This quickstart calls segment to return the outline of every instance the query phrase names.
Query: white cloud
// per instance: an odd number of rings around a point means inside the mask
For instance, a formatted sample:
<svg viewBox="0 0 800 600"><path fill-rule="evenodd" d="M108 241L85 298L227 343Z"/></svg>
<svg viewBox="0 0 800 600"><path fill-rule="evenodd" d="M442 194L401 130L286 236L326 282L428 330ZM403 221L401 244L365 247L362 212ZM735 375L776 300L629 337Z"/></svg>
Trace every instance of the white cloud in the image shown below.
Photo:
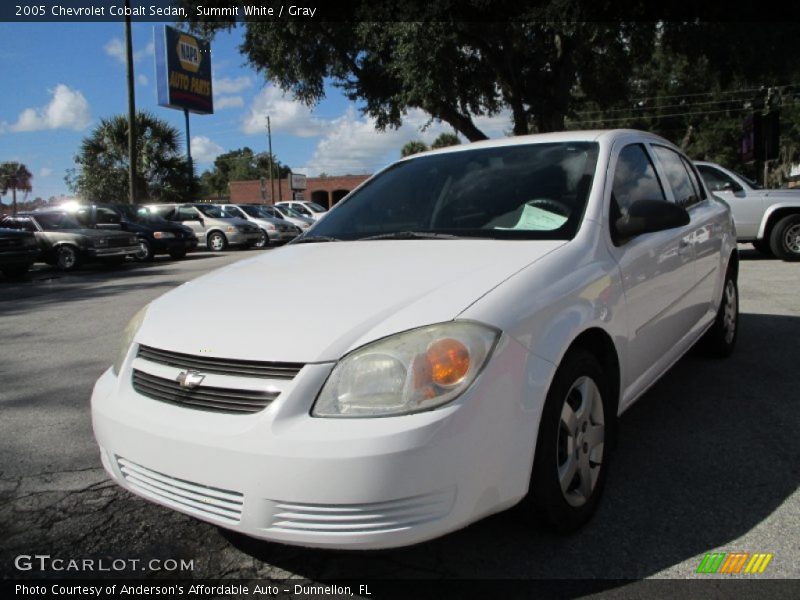
<svg viewBox="0 0 800 600"><path fill-rule="evenodd" d="M46 106L35 108L27 108L21 112L15 124L10 126L10 130L15 132L44 130L49 129L65 129L82 130L90 123L91 119L88 102L79 90L74 90L63 84L59 84L51 91L52 99Z"/></svg>
<svg viewBox="0 0 800 600"><path fill-rule="evenodd" d="M46 167L42 167L39 172L39 176L42 177L48 177L53 173L52 169Z"/></svg>
<svg viewBox="0 0 800 600"><path fill-rule="evenodd" d="M435 121L426 127L431 117L419 109L410 110L403 119L403 124L398 130L388 129L382 133L375 129L375 119L358 116L354 108L350 107L346 113L333 121L326 136L320 141L307 165L301 169L312 175L318 175L321 171L331 175L340 174L357 174L370 173L399 158L402 146L409 141L417 139L429 144L443 132L453 132L451 127Z"/></svg>
<svg viewBox="0 0 800 600"><path fill-rule="evenodd" d="M314 116L310 108L300 102L295 101L288 97L279 89L271 85L266 87L256 95L242 122L242 131L247 134L262 134L266 131L267 115L270 115L272 133L286 133L300 137L314 137L325 133L332 123Z"/></svg>
<svg viewBox="0 0 800 600"><path fill-rule="evenodd" d="M252 86L253 84L252 79L246 75L234 78L223 78L215 79L213 84L214 92L222 94L236 94Z"/></svg>
<svg viewBox="0 0 800 600"><path fill-rule="evenodd" d="M140 73L137 77L137 79L138 83L143 86L147 86L149 82L148 78L144 75Z"/></svg>
<svg viewBox="0 0 800 600"><path fill-rule="evenodd" d="M223 152L223 148L214 142L209 138L205 136L193 136L191 139L190 146L193 162L212 162L217 156Z"/></svg>
<svg viewBox="0 0 800 600"><path fill-rule="evenodd" d="M120 38L114 37L105 44L104 49L105 53L118 61L122 64L126 64L126 51L124 42ZM154 53L154 44L151 40L144 48L133 53L133 59L135 63L147 56L152 56Z"/></svg>
<svg viewBox="0 0 800 600"><path fill-rule="evenodd" d="M240 96L221 96L219 97L215 97L214 102L214 106L215 110L219 110L227 108L244 107L244 99Z"/></svg>

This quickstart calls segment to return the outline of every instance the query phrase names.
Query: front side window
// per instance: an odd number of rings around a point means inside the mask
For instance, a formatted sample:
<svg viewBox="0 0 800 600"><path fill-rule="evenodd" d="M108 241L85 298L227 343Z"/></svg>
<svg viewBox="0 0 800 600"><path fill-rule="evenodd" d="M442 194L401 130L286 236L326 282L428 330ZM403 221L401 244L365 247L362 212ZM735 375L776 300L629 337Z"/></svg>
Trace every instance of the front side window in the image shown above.
<svg viewBox="0 0 800 600"><path fill-rule="evenodd" d="M736 190L740 188L739 184L732 178L722 171L706 165L697 165L697 168L709 189L713 192L728 191Z"/></svg>
<svg viewBox="0 0 800 600"><path fill-rule="evenodd" d="M410 233L502 239L572 239L581 223L597 163L598 145L593 142L560 142L492 147L420 157L396 163L351 194L315 226L313 234L351 240Z"/></svg>
<svg viewBox="0 0 800 600"><path fill-rule="evenodd" d="M176 220L181 221L197 220L199 216L196 209L189 207L181 207L177 209L175 216Z"/></svg>
<svg viewBox="0 0 800 600"><path fill-rule="evenodd" d="M81 229L82 227L72 216L66 213L42 213L41 215L37 214L36 218L44 231L51 231L75 229Z"/></svg>
<svg viewBox="0 0 800 600"><path fill-rule="evenodd" d="M684 164L679 154L669 148L658 145L653 145L652 147L664 171L667 180L673 193L676 204L683 207L688 207L699 202L699 198Z"/></svg>
<svg viewBox="0 0 800 600"><path fill-rule="evenodd" d="M625 215L632 204L639 200L656 200L667 201L664 192L653 165L643 146L639 143L625 147L619 154L614 176L611 201L611 217L613 222L620 216Z"/></svg>

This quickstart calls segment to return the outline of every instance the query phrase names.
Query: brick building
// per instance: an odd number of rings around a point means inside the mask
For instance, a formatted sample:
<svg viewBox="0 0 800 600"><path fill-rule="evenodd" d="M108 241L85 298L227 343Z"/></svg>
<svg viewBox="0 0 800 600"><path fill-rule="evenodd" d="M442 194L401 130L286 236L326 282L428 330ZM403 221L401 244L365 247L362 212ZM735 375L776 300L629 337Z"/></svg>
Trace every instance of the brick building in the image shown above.
<svg viewBox="0 0 800 600"><path fill-rule="evenodd" d="M307 188L303 192L303 200L311 200L325 207L330 208L361 183L367 179L370 175L346 175L342 176L311 177L307 178ZM262 182L261 180L243 181L232 181L229 185L231 203L273 203L282 200L292 200L292 193L289 187L288 178L274 181L276 191L274 200L270 201L270 183L267 179Z"/></svg>

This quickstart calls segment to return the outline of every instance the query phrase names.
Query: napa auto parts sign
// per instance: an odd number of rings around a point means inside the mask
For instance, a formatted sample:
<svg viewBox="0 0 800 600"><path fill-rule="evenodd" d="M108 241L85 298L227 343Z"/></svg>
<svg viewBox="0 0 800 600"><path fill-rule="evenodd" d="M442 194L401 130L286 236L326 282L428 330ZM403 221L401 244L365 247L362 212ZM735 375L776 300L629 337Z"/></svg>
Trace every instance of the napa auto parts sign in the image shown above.
<svg viewBox="0 0 800 600"><path fill-rule="evenodd" d="M213 114L213 109L210 44L198 38L168 26L162 26L154 28L158 104L165 107L181 109L200 114Z"/></svg>

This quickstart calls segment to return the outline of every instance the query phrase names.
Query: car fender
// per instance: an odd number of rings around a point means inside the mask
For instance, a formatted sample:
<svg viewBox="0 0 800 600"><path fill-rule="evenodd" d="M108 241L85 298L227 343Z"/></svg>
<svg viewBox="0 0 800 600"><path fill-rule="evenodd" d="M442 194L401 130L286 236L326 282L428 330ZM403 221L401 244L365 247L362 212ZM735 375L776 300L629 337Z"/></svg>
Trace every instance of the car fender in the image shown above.
<svg viewBox="0 0 800 600"><path fill-rule="evenodd" d="M765 239L770 222L770 218L777 212L786 209L790 209L790 211L800 213L800 201L783 201L769 206L762 217L761 223L758 231L757 238L760 239Z"/></svg>

